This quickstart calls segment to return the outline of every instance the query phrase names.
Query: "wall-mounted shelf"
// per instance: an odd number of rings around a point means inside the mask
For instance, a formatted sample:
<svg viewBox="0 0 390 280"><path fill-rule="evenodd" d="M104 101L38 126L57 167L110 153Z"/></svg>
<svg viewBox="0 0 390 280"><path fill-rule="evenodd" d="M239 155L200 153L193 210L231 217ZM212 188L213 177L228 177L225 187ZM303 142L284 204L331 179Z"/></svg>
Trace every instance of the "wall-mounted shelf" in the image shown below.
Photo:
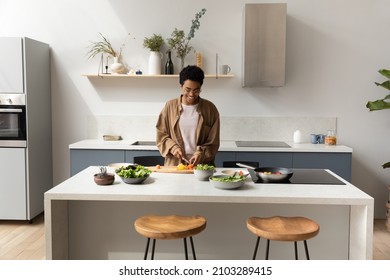
<svg viewBox="0 0 390 280"><path fill-rule="evenodd" d="M108 79L115 78L127 78L134 79L153 78L178 78L179 76L178 74L168 75L138 75L118 74L82 74L82 76L90 78L110 78ZM221 75L210 74L206 74L204 78L231 78L235 76L233 74Z"/></svg>

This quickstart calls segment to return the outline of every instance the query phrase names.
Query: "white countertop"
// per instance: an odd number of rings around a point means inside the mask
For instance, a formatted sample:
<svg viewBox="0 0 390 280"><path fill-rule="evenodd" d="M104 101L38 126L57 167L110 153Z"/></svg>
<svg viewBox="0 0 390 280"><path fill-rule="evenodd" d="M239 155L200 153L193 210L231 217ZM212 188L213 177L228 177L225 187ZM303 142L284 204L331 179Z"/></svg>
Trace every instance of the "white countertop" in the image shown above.
<svg viewBox="0 0 390 280"><path fill-rule="evenodd" d="M237 147L235 141L220 141L219 151L244 152L321 152L330 153L352 153L352 148L342 145L331 146L322 144L313 144L307 143L297 144L290 142L285 142L292 147L291 148L279 147ZM153 151L157 150L157 146L152 146L130 145L138 140L105 141L101 139L86 139L69 145L69 149L97 149L120 150L138 150ZM137 139L143 141L152 141L147 139Z"/></svg>
<svg viewBox="0 0 390 280"><path fill-rule="evenodd" d="M213 187L210 182L197 180L193 174L178 174L153 172L143 184L133 185L123 183L117 174L113 185L105 186L99 186L94 183L93 176L100 169L96 166L91 166L53 188L45 193L45 199L56 200L84 200L107 201L152 201L197 202L268 203L309 204L348 205L362 205L375 203L373 198L329 170L325 170L345 183L345 185L287 184L255 184L249 177L243 187L233 190L223 190ZM108 172L114 173L114 168L108 167ZM227 168L218 168L217 173L222 170Z"/></svg>

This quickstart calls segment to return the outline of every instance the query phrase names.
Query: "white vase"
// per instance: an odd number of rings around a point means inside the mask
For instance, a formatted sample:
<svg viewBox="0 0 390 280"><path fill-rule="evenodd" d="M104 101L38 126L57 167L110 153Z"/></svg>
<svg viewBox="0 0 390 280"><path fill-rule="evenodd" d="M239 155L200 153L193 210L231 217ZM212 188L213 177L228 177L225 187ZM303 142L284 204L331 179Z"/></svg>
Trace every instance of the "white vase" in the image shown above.
<svg viewBox="0 0 390 280"><path fill-rule="evenodd" d="M150 52L149 61L149 70L148 74L151 75L160 75L161 73L161 63L162 55L160 52L152 51Z"/></svg>
<svg viewBox="0 0 390 280"><path fill-rule="evenodd" d="M126 71L126 69L123 64L119 62L119 58L118 57L114 57L114 62L111 66L112 75L113 74L124 74Z"/></svg>

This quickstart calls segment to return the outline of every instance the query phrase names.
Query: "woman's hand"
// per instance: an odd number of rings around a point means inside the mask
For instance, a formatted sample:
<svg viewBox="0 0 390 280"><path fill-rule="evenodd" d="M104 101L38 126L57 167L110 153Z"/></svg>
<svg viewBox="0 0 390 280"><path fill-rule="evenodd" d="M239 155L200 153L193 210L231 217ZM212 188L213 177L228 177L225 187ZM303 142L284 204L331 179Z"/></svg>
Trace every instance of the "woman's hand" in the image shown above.
<svg viewBox="0 0 390 280"><path fill-rule="evenodd" d="M189 163L195 166L201 162L201 154L197 153L196 153L189 159ZM177 148L170 153L176 158L181 159L186 158L184 153L181 148Z"/></svg>
<svg viewBox="0 0 390 280"><path fill-rule="evenodd" d="M172 153L173 156L177 158L182 159L184 157L184 153L183 152L180 148L176 148Z"/></svg>
<svg viewBox="0 0 390 280"><path fill-rule="evenodd" d="M195 154L190 158L189 162L195 166L200 163L200 154Z"/></svg>

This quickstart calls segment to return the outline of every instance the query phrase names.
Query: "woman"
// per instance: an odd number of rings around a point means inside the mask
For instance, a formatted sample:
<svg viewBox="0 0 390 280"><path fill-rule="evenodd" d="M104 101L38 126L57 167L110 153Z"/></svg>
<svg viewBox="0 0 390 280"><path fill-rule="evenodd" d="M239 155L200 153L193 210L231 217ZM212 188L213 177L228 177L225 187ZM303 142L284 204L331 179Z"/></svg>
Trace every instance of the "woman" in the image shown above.
<svg viewBox="0 0 390 280"><path fill-rule="evenodd" d="M214 165L215 156L219 148L220 136L220 124L219 113L215 105L211 102L200 97L201 89L204 78L204 73L202 69L196 66L186 66L180 73L180 84L181 94L179 98L171 100L166 103L159 116L156 126L156 138L157 146L161 154L165 159L164 166L176 166L180 163L186 162L195 165L201 163Z"/></svg>

